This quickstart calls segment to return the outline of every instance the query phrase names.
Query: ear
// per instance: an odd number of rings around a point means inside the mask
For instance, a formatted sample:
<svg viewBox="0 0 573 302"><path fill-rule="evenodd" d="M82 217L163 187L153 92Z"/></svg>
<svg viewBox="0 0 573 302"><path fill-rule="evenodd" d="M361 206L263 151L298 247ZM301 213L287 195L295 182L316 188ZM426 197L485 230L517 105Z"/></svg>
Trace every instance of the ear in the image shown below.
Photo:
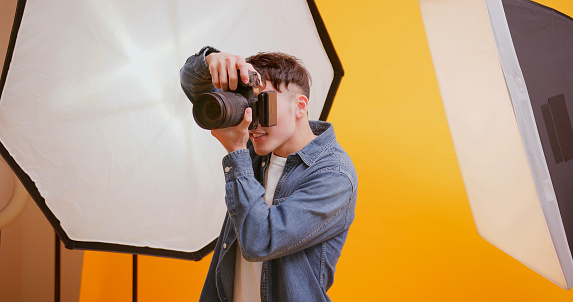
<svg viewBox="0 0 573 302"><path fill-rule="evenodd" d="M299 93L298 95L297 93L296 105L296 109L295 114L297 118L301 118L309 116L308 115L308 99L306 96Z"/></svg>

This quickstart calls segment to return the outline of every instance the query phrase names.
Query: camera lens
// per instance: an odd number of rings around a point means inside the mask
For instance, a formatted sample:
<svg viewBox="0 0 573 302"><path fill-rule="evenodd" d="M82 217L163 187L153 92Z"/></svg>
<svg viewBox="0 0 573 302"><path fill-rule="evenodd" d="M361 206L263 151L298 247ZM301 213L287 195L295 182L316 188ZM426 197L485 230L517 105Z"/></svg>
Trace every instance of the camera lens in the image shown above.
<svg viewBox="0 0 573 302"><path fill-rule="evenodd" d="M221 117L222 112L221 107L216 100L209 100L205 105L204 114L205 112L205 118L210 121L214 122L220 119Z"/></svg>
<svg viewBox="0 0 573 302"><path fill-rule="evenodd" d="M248 106L248 102L246 98L239 93L233 92L213 92L200 95L193 106L193 115L195 120L200 127L208 130L235 126L242 122L244 111Z"/></svg>

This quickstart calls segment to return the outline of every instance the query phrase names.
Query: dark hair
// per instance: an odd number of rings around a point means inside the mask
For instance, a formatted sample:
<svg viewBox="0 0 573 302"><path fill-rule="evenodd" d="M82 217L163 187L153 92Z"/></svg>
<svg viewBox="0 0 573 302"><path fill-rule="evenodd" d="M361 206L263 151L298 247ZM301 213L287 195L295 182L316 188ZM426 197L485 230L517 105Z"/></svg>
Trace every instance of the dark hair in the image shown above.
<svg viewBox="0 0 573 302"><path fill-rule="evenodd" d="M266 80L270 81L275 88L280 92L280 87L283 83L287 87L292 83L300 87L302 94L309 98L311 78L309 73L303 65L301 60L293 56L284 53L276 52L262 52L246 58L246 62L252 64L253 66L261 76L264 85L266 85Z"/></svg>

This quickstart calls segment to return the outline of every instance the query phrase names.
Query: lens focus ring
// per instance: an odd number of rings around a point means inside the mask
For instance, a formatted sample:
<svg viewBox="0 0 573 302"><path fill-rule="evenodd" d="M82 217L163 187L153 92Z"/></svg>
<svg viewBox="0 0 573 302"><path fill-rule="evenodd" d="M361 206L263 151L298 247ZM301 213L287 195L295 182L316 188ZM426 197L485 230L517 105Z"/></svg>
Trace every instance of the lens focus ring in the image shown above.
<svg viewBox="0 0 573 302"><path fill-rule="evenodd" d="M239 93L233 92L211 92L199 96L193 107L193 115L195 120L200 127L208 130L236 126L242 121L245 109L248 107L248 102L246 98Z"/></svg>

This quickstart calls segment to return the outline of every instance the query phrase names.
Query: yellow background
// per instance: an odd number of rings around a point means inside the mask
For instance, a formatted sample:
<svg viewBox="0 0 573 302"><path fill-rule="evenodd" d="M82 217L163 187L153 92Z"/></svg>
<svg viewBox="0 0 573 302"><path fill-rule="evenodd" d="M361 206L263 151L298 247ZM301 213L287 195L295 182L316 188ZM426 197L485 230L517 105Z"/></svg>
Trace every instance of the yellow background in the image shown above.
<svg viewBox="0 0 573 302"><path fill-rule="evenodd" d="M329 293L333 301L572 301L573 293L560 288L480 238L475 229L440 97L417 0L342 1L338 0L315 0L346 71L328 120L334 124L339 140L353 159L359 175L359 193L355 220L338 266L334 285ZM139 301L197 301L209 263L210 256L198 263L187 261L140 256ZM131 256L97 252L86 252L81 301L131 301ZM573 0L544 0L539 2L573 16Z"/></svg>

